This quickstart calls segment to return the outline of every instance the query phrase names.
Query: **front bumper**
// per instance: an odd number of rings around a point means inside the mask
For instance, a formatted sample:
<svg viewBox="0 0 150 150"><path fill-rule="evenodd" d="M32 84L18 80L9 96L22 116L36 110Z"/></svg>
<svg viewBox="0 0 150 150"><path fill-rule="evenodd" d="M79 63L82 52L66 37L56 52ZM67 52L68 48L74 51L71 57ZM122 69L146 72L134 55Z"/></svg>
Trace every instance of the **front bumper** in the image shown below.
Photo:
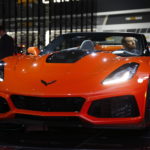
<svg viewBox="0 0 150 150"><path fill-rule="evenodd" d="M89 127L108 128L126 128L130 129L141 128L145 127L144 119L144 115L142 115L141 108L140 110L139 104L137 99L142 97L130 95L111 96L108 98L95 98L95 96L91 98L84 97L85 100L82 105L75 107L73 107L72 111L71 109L67 109L67 111L58 111L59 106L55 106L57 110L56 112L54 108L50 110L47 109L47 105L46 104L47 99L47 97L45 102L41 103L42 110L41 111L39 106L37 109L33 106L34 109L32 111L32 106L28 107L28 104L20 103L21 104L16 104L17 102L12 101L12 96L2 94L1 98L5 99L7 104L8 104L9 108L7 112L5 111L1 113L0 114L1 123L18 122L29 125L30 124L37 124L37 122L45 123L51 126L85 126ZM44 105L46 105L46 109L46 111L44 111ZM65 104L69 106L70 104ZM38 99L36 102L38 103ZM65 107L64 104L63 107ZM75 109L78 108L78 110Z"/></svg>

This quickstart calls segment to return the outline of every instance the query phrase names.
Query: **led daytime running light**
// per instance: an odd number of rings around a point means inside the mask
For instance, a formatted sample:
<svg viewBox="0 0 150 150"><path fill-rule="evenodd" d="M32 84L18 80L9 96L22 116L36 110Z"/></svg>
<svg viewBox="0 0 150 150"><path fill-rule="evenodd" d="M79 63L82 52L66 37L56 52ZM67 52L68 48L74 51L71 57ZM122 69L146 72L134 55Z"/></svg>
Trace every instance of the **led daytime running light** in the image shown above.
<svg viewBox="0 0 150 150"><path fill-rule="evenodd" d="M120 83L125 82L132 78L136 72L137 69L139 65L138 63L132 62L134 63L130 63L123 65L110 74L102 83L104 85L116 84Z"/></svg>

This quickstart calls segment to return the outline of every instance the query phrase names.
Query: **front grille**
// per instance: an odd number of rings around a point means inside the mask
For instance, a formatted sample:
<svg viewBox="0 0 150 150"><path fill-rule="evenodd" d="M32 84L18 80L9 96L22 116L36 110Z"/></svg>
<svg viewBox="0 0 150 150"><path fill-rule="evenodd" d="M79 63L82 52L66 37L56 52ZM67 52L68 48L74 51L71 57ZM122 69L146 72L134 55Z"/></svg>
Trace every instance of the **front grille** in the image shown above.
<svg viewBox="0 0 150 150"><path fill-rule="evenodd" d="M51 98L37 97L25 96L17 95L13 95L12 94L11 99L16 108L21 109L37 111L52 112L79 112L82 107L83 103L84 103L85 99L80 97L49 97Z"/></svg>
<svg viewBox="0 0 150 150"><path fill-rule="evenodd" d="M4 113L9 111L10 109L10 108L6 100L2 97L0 97L0 113Z"/></svg>
<svg viewBox="0 0 150 150"><path fill-rule="evenodd" d="M94 116L98 118L121 118L134 117L139 116L139 112L137 104L134 96L128 95L126 96L113 97L99 100L97 100L93 101L88 112L89 115Z"/></svg>

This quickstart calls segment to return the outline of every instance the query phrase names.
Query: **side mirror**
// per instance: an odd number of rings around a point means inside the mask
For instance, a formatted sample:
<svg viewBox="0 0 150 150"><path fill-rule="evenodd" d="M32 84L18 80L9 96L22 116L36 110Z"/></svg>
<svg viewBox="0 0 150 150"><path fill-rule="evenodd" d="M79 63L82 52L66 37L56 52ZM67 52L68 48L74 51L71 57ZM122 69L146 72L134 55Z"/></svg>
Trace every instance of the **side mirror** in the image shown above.
<svg viewBox="0 0 150 150"><path fill-rule="evenodd" d="M29 47L27 50L27 51L29 55L38 56L40 52L40 50L36 47Z"/></svg>

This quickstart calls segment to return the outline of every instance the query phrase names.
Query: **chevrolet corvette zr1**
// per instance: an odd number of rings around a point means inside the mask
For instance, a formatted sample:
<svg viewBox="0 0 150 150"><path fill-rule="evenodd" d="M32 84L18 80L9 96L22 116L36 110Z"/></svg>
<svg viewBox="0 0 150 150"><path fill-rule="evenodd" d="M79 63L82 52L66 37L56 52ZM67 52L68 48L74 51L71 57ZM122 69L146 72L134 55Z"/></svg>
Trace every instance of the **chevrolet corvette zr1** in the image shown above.
<svg viewBox="0 0 150 150"><path fill-rule="evenodd" d="M58 124L63 123L67 125L72 125L79 124L97 127L128 128L142 128L148 126L150 122L150 56L146 40L144 36L140 34L122 33L73 33L62 35L56 38L37 55L25 55L8 57L0 61L0 116L1 122L16 120L25 123L25 120L45 120L49 125L54 123ZM134 37L136 40L136 47L141 54L137 55L129 52L123 47L121 40L125 37Z"/></svg>

